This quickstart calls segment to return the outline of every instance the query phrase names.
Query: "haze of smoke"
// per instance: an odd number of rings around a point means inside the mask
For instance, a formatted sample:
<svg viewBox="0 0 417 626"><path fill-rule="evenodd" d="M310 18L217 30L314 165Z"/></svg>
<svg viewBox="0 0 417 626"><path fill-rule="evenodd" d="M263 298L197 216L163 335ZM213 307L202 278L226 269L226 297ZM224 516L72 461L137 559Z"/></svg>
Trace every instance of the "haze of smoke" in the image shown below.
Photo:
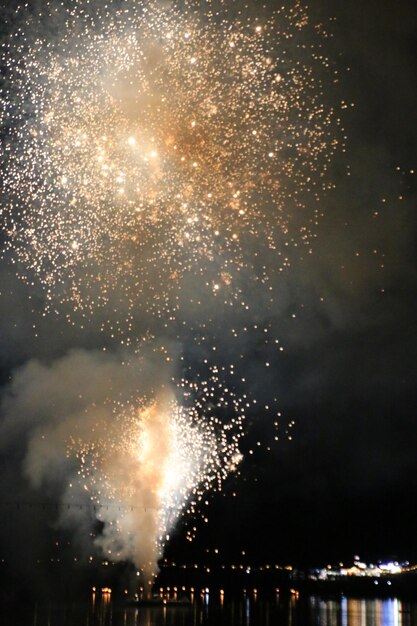
<svg viewBox="0 0 417 626"><path fill-rule="evenodd" d="M139 567L150 563L153 571L158 554L156 544L161 503L157 491L168 450L166 410L170 400L169 383L169 367L153 367L152 357L146 360L146 367L136 357L123 366L118 356L76 350L48 366L33 360L17 371L3 401L2 408L5 418L1 426L0 436L3 446L12 445L17 438L23 435L27 442L24 464L24 472L33 487L39 489L48 485L58 492L62 505L59 523L63 526L73 526L76 530L83 521L83 531L93 523L92 508L84 507L74 516L74 509L63 505L69 503L91 504L94 496L80 474L80 466L68 453L69 442L76 436L94 445L103 438L105 431L115 430L115 404L121 409L122 405L129 402L134 394L151 397L156 386L166 390L160 398L155 416L148 431L154 436L158 435L158 447L153 446L154 462L151 467L129 466L133 458L110 449L105 451L104 468L111 477L114 491L120 496L119 486L133 481L129 501L115 502L109 498L110 505L120 504L134 508L124 520L122 533L116 526L117 507L98 508L97 517L104 525L103 532L94 543L107 557L117 543L117 554L112 554L113 560L130 559ZM130 434L120 432L119 438Z"/></svg>
<svg viewBox="0 0 417 626"><path fill-rule="evenodd" d="M195 408L186 409L177 399L173 385L174 359L165 357L166 346L159 352L154 344L152 350L144 348L140 355L112 354L75 350L49 365L32 360L16 372L2 403L3 421L0 431L3 447L12 446L23 436L26 440L23 465L25 475L34 488L53 492L62 504L58 523L63 527L72 527L83 535L89 534L100 554L113 562L130 560L143 575L149 587L157 570L157 561L170 532L192 498L199 500L207 490L221 488L222 480L239 464L238 437L230 433L229 423L223 425L214 419L203 420ZM80 505L76 514L71 504ZM97 522L101 522L102 528L97 532ZM175 353L175 346L171 346L171 354Z"/></svg>

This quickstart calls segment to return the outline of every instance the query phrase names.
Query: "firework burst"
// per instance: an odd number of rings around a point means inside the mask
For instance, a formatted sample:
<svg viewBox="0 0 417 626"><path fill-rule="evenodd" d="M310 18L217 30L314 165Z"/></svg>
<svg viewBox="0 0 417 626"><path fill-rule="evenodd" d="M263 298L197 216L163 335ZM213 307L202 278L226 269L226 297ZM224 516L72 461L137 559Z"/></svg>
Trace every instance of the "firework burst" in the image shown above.
<svg viewBox="0 0 417 626"><path fill-rule="evenodd" d="M241 295L241 274L260 273L253 260L253 250L271 249L276 253L275 266L262 269L260 278L267 282L269 274L282 270L288 261L283 243L295 238L290 225L293 214L304 210L306 193L316 197L329 183L322 176L335 145L333 113L322 104L320 83L311 68L319 54L312 48L303 65L300 52L303 31L309 23L300 6L261 22L252 18L222 19L214 12L193 11L191 5L180 10L155 3L145 5L128 2L92 17L82 10L82 3L67 11L64 36L29 39L9 48L7 63L11 85L3 109L3 124L9 128L4 159L5 189L8 200L3 216L13 256L26 280L35 273L45 289L49 304L66 301L92 315L99 307L115 304L130 320L140 311L168 319L178 315L179 292L191 276L205 282L208 298L221 291L225 303L233 306ZM311 224L307 222L296 235L297 243L311 243Z"/></svg>

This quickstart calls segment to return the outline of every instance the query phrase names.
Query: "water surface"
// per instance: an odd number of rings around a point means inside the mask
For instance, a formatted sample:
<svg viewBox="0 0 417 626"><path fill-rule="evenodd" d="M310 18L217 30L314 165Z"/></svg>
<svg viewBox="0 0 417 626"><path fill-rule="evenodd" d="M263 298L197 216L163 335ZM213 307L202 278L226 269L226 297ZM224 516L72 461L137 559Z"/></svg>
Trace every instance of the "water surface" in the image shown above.
<svg viewBox="0 0 417 626"><path fill-rule="evenodd" d="M185 607L141 607L127 606L122 602L106 597L94 598L87 602L72 602L54 601L47 603L36 603L23 607L1 606L0 619L1 626L256 626L417 626L417 602L404 602L397 598L383 599L354 599L350 598L326 599L315 596L295 597L262 599L248 595L234 600L220 597L212 598L208 594Z"/></svg>

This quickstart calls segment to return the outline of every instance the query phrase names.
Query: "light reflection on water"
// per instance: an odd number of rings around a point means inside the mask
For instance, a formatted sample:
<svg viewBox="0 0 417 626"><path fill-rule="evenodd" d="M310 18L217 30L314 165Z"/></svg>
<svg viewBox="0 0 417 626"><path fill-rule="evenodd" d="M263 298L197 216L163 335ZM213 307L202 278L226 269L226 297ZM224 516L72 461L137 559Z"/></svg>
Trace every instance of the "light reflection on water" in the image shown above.
<svg viewBox="0 0 417 626"><path fill-rule="evenodd" d="M316 616L314 623L318 626L414 626L417 622L417 603L404 602L396 598L380 599L362 599L344 598L336 600L325 600L312 596L309 600L311 609L310 614Z"/></svg>
<svg viewBox="0 0 417 626"><path fill-rule="evenodd" d="M398 599L354 599L350 598L324 599L313 596L282 598L278 597L268 600L248 595L232 601L226 597L210 598L205 594L204 599L184 607L144 607L126 606L114 600L109 596L93 597L90 603L52 603L24 609L0 607L0 626L417 626L417 602L405 602Z"/></svg>

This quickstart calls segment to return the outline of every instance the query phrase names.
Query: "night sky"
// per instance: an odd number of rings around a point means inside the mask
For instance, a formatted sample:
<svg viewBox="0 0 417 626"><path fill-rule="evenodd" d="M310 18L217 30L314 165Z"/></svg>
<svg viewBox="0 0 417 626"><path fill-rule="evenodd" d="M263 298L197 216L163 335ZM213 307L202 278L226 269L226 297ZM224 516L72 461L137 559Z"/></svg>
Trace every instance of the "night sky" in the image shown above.
<svg viewBox="0 0 417 626"><path fill-rule="evenodd" d="M208 524L199 523L195 542L187 544L183 522L166 550L169 558L204 562L208 550L218 548L226 561L233 561L245 549L248 561L318 565L352 559L357 554L365 559L394 558L417 561L414 504L417 494L416 364L417 360L416 296L417 282L416 232L417 166L417 5L411 0L395 3L384 0L346 1L312 0L308 11L313 21L326 23L333 36L326 40L326 53L338 72L339 81L323 97L338 109L344 131L346 149L337 151L330 165L330 177L336 187L321 198L322 212L311 253L301 260L296 250L290 251L291 269L281 276L275 309L258 310L256 321L273 323L284 351L273 355L263 348L261 334L253 332L245 345L245 377L251 393L265 402L276 396L280 419L277 433L270 415L251 409L247 416L247 436L240 445L244 456L239 476L227 479L222 493L208 496ZM75 348L87 351L103 348L117 352L112 338L88 323L82 328L68 324L63 315L44 314L41 290L16 278L16 268L7 256L0 265L0 378L4 395L16 370L34 358L49 364ZM49 553L51 541L72 535L66 530L52 529L48 512L25 508L24 502L54 501L54 491L32 490L22 472L22 461L28 441L22 430L12 441L2 445L0 460L0 508L4 521L0 526L0 551L17 572L23 562ZM261 366L267 356L272 361L267 376ZM10 3L2 2L2 12L9 17ZM1 420L6 420L7 406L3 402ZM4 35L13 26L3 24ZM348 103L340 110L340 100Z"/></svg>

